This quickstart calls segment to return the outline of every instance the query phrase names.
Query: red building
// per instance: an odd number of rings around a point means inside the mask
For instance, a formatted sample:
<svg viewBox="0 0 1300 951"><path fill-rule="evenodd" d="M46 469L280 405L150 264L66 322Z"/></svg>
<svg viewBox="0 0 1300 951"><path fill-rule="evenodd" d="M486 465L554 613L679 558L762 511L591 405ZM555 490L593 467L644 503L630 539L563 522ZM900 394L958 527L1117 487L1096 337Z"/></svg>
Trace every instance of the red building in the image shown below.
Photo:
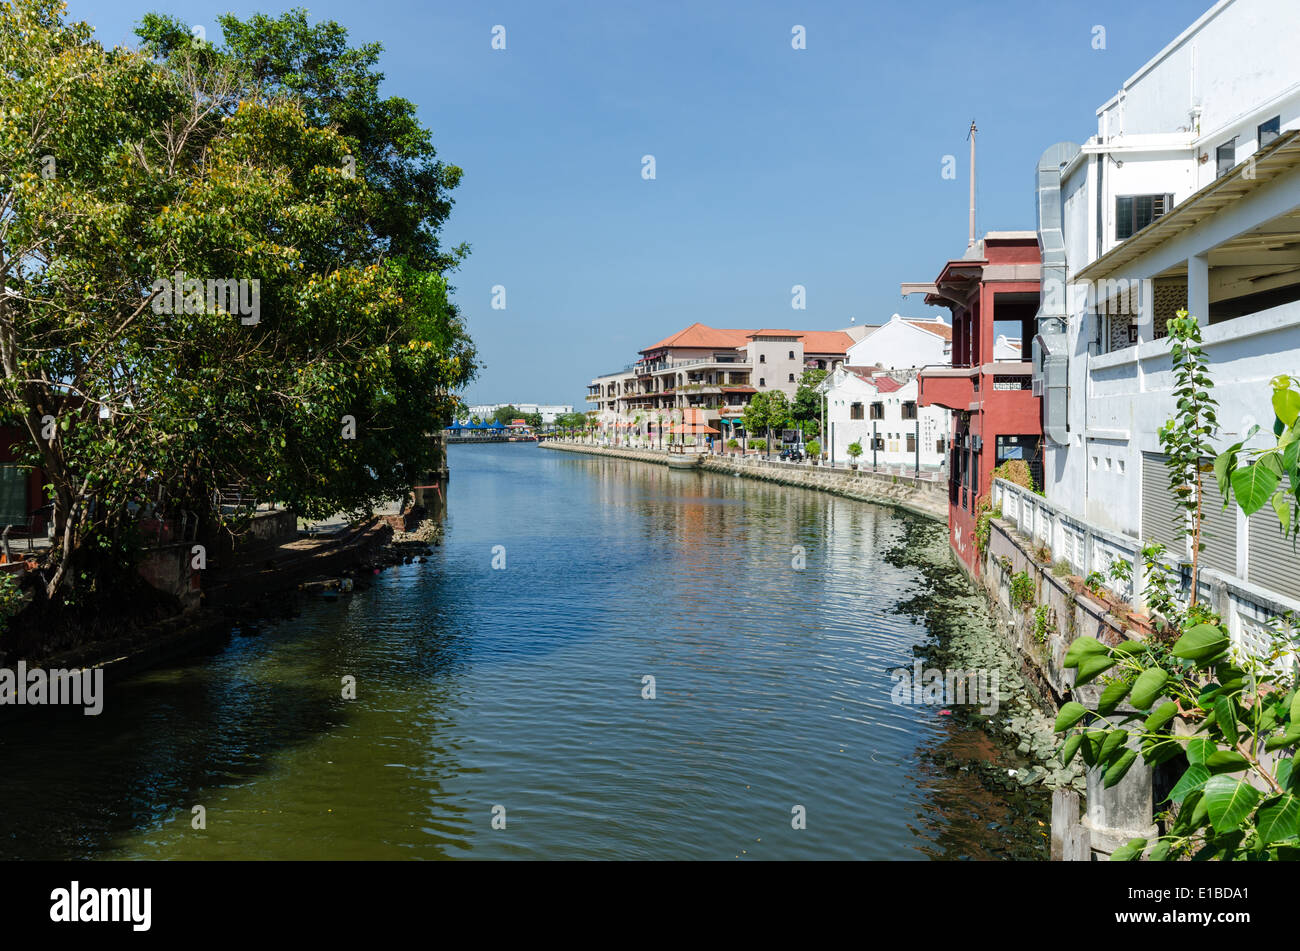
<svg viewBox="0 0 1300 951"><path fill-rule="evenodd" d="M1036 232L992 232L971 245L964 257L948 261L933 284L903 285L903 293L924 293L926 304L948 307L953 315L952 367L929 367L920 372L920 406L938 405L954 412L949 457L949 525L951 545L965 564L977 571L977 553L973 543L977 501L988 494L993 469L1012 458L1028 462L1036 484L1042 486L1040 401L1032 392L1032 363L1028 358L1039 306L1040 254Z"/></svg>

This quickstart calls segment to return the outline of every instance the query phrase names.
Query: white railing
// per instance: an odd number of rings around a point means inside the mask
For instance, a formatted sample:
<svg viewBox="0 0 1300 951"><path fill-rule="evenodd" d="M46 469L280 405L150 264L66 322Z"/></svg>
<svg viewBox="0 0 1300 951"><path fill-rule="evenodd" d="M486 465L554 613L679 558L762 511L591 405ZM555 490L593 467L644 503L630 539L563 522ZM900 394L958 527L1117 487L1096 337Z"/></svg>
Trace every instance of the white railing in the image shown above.
<svg viewBox="0 0 1300 951"><path fill-rule="evenodd" d="M1001 507L1002 518L1013 523L1018 531L1051 551L1051 562L1066 561L1073 573L1086 578L1094 571L1104 575L1106 586L1121 598L1140 607L1145 569L1141 541L1130 536L1117 534L1094 526L1055 506L1042 496L1002 479L994 479L990 499L995 509ZM1223 618L1235 646L1259 657L1271 652L1270 625L1291 611L1300 622L1300 601L1209 568L1198 571L1198 596L1214 606ZM1112 563L1121 559L1131 563L1131 582L1121 589L1109 574ZM1173 561L1166 561L1176 577L1182 576L1184 596L1190 592L1190 576Z"/></svg>

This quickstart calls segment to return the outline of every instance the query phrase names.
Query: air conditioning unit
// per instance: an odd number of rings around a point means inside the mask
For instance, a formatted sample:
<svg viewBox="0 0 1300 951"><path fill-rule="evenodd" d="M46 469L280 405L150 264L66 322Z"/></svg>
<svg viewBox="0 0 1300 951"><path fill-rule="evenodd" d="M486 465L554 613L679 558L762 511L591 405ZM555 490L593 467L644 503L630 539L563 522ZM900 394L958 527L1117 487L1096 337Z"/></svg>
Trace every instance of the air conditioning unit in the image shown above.
<svg viewBox="0 0 1300 951"><path fill-rule="evenodd" d="M1032 395L1037 398L1041 398L1044 394L1043 380L1040 378L1034 378L1032 381Z"/></svg>
<svg viewBox="0 0 1300 951"><path fill-rule="evenodd" d="M975 452L982 452L982 437L978 435L974 435L972 438L972 450Z"/></svg>

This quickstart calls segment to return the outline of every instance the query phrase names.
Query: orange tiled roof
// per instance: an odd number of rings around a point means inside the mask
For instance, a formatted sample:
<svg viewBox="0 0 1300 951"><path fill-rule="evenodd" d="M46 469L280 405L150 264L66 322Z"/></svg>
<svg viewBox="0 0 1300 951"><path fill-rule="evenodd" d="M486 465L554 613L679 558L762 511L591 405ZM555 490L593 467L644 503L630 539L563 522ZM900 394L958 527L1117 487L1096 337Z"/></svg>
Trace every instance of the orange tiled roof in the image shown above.
<svg viewBox="0 0 1300 951"><path fill-rule="evenodd" d="M753 332L746 329L717 329L698 322L640 351L643 354L655 350L673 347L677 348L730 349L745 346L748 336Z"/></svg>
<svg viewBox="0 0 1300 951"><path fill-rule="evenodd" d="M842 331L811 331L803 334L804 355L812 354L846 354L849 347L853 346L855 342L850 335Z"/></svg>
<svg viewBox="0 0 1300 951"><path fill-rule="evenodd" d="M785 336L802 338L805 353L843 354L855 342L850 335L842 331L800 331L781 329L765 329L759 330L714 328L698 322L640 351L642 354L666 348L731 349L745 348L749 340L757 336Z"/></svg>
<svg viewBox="0 0 1300 951"><path fill-rule="evenodd" d="M905 321L911 325L927 331L941 337L947 341L952 341L952 326L947 324L936 321L910 320Z"/></svg>

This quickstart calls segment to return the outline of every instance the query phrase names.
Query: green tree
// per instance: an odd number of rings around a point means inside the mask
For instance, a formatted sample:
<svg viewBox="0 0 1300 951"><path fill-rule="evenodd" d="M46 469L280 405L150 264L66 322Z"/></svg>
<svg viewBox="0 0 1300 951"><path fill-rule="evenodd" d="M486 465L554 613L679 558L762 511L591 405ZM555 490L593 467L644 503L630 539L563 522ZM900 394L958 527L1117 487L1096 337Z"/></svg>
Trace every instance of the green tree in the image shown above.
<svg viewBox="0 0 1300 951"><path fill-rule="evenodd" d="M802 432L807 436L820 436L822 396L815 388L826 379L829 371L812 368L803 370L790 411L791 418Z"/></svg>
<svg viewBox="0 0 1300 951"><path fill-rule="evenodd" d="M450 302L434 238L440 218L409 208L415 235L396 257L398 216L384 214L406 191L368 178L355 146L324 118L313 119L304 101L250 80L240 59L212 48L150 47L153 54L101 48L85 24L66 23L55 0L18 0L0 6L0 217L0 369L0 395L29 432L29 461L40 464L49 481L57 540L46 567L46 595L124 591L137 544L134 502L208 513L213 487L240 482L261 498L286 501L307 517L363 507L403 492L436 458L427 434L449 420L456 403L452 392L475 374L474 350ZM204 291L209 280L260 288L256 316Z"/></svg>

